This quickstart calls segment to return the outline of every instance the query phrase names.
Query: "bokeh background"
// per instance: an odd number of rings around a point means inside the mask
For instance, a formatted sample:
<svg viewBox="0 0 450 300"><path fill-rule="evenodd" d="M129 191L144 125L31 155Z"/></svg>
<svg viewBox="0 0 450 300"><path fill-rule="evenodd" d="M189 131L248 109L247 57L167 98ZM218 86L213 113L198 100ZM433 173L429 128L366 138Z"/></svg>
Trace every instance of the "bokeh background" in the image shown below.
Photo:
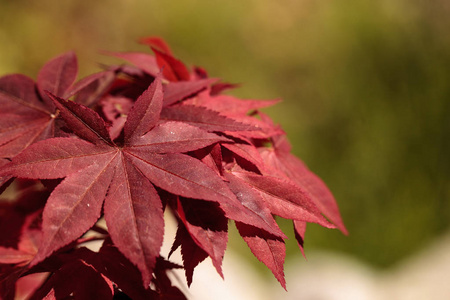
<svg viewBox="0 0 450 300"><path fill-rule="evenodd" d="M135 42L141 37L159 35L171 45L176 56L188 64L203 66L212 76L243 85L232 93L243 98L260 99L283 98L283 102L264 111L285 129L293 145L293 152L327 183L337 199L350 236L310 224L306 234L306 254L324 250L353 258L376 269L390 269L449 232L450 214L450 2L446 0L352 0L330 1L306 0L245 0L233 1L197 0L183 1L121 0L105 1L0 0L0 75L21 72L34 78L44 62L56 55L69 50L77 51L82 76L99 70L99 63L116 63L120 61L101 55L101 50L122 51L147 51L146 47ZM263 276L272 276L251 254L243 241L232 237L229 247L241 257L248 259ZM287 264L300 254L289 225L280 220L289 236Z"/></svg>

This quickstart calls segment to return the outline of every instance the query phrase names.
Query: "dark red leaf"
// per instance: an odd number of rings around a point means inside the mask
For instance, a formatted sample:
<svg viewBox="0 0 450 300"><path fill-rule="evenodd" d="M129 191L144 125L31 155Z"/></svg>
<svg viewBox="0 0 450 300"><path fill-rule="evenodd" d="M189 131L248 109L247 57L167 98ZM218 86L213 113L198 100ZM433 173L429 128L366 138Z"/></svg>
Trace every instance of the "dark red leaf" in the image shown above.
<svg viewBox="0 0 450 300"><path fill-rule="evenodd" d="M121 53L117 52L105 52L106 54L120 58L129 62L138 67L151 76L156 77L160 70L155 57L149 54L137 52L125 52Z"/></svg>
<svg viewBox="0 0 450 300"><path fill-rule="evenodd" d="M37 116L33 118L27 118L21 115L3 114L0 120L0 157L6 157L11 158L34 142L44 139L53 135L54 120L49 115Z"/></svg>
<svg viewBox="0 0 450 300"><path fill-rule="evenodd" d="M192 282L193 278L193 273L196 266L201 262L205 260L208 256L207 252L195 243L193 239L183 224L179 224L178 227L174 243L171 252L175 251L181 245L181 253L183 261L183 266L184 268L188 286L190 286Z"/></svg>
<svg viewBox="0 0 450 300"><path fill-rule="evenodd" d="M237 222L236 226L240 234L246 242L253 254L271 270L275 277L286 290L286 284L284 276L284 268L283 268L285 257L285 252L286 250L284 241L277 237L272 236L261 230L252 226Z"/></svg>
<svg viewBox="0 0 450 300"><path fill-rule="evenodd" d="M229 139L213 134L196 127L180 122L172 122L171 121L160 124L143 136L135 140L134 149L141 145L145 147L146 151L149 151L157 153L172 153L193 151L210 145L219 142L231 141Z"/></svg>
<svg viewBox="0 0 450 300"><path fill-rule="evenodd" d="M6 157L10 158L14 156L31 144L37 141L53 136L54 132L54 118L53 109L49 107L41 101L36 93L36 87L33 81L28 77L21 75L10 75L0 78L0 104L2 108L0 112L0 157Z"/></svg>
<svg viewBox="0 0 450 300"><path fill-rule="evenodd" d="M72 86L65 94L63 98L67 99L75 95L76 95L76 102L82 104L86 106L90 106L96 103L100 98L112 84L115 77L114 72L110 71L105 71L97 73L88 76L82 79Z"/></svg>
<svg viewBox="0 0 450 300"><path fill-rule="evenodd" d="M309 196L324 215L328 217L344 234L348 233L343 222L335 199L330 191L319 177L310 171L303 162L291 154L289 153L290 147L284 137L282 137L275 140L276 146L275 151L265 150L261 152L266 164L272 168L272 174L276 173L280 176L292 180L309 194Z"/></svg>
<svg viewBox="0 0 450 300"><path fill-rule="evenodd" d="M248 172L234 171L233 174L251 186L259 192L272 213L288 219L317 223L325 227L332 228L334 226L330 223L321 215L319 210L314 203L307 192L289 181L267 175L263 176Z"/></svg>
<svg viewBox="0 0 450 300"><path fill-rule="evenodd" d="M113 291L107 280L91 265L82 260L78 259L77 260L67 263L54 273L47 281L30 299L31 300L50 299L112 299L113 295Z"/></svg>
<svg viewBox="0 0 450 300"><path fill-rule="evenodd" d="M53 107L53 104L44 91L48 91L59 97L63 97L67 91L75 81L78 71L77 59L74 52L68 52L52 59L45 64L39 72L37 78L37 84L41 96L43 100L49 107Z"/></svg>
<svg viewBox="0 0 450 300"><path fill-rule="evenodd" d="M137 99L133 107L129 113L124 128L124 137L126 142L133 141L148 132L155 126L159 119L159 117L162 107L163 95L161 78L158 76L145 92Z"/></svg>
<svg viewBox="0 0 450 300"><path fill-rule="evenodd" d="M38 299L130 297L134 299L187 299L180 290L172 284L168 272L177 267L159 256L164 233L164 210L174 213L179 225L171 253L180 246L189 285L192 281L194 268L209 255L219 274L223 276L221 266L227 243L227 220L234 220L240 233L256 257L268 266L280 283L285 288L283 268L285 254L284 235L272 215L276 215L293 220L295 236L302 252L306 222L314 222L329 228L335 228L322 214L329 218L342 232L347 233L334 198L321 180L291 154L282 129L258 109L278 102L272 101L243 100L219 93L233 85L215 84L216 79L209 79L206 71L198 67L192 72L174 56L163 39L151 37L141 41L151 46L157 57L140 53L117 53L113 55L130 61L137 66L106 67L107 71L91 75L74 84L77 74L77 62L74 53L66 53L47 62L39 73L36 85L30 78L20 75L0 77L0 191L4 191L14 176L31 180L17 179L11 187L14 202L0 204L0 297L13 300L18 279L27 274L48 272L49 278L31 298ZM93 252L81 246L99 240L105 241L99 252ZM99 219L103 215L108 229L100 228ZM36 178L45 184L36 190Z"/></svg>
<svg viewBox="0 0 450 300"><path fill-rule="evenodd" d="M11 113L20 115L25 114L33 114L40 113L46 116L49 112L48 107L42 102L40 100L36 93L36 87L34 81L29 77L19 74L15 74L13 75L8 75L0 78L0 104L2 108L2 114Z"/></svg>
<svg viewBox="0 0 450 300"><path fill-rule="evenodd" d="M102 164L95 163L89 167L81 170L68 176L52 193L46 204L43 215L43 238L37 254L31 264L35 265L51 255L51 253L70 243L78 238L94 225L100 216L102 205L113 174L113 167L109 161Z"/></svg>
<svg viewBox="0 0 450 300"><path fill-rule="evenodd" d="M228 185L235 194L237 198L246 209L242 212L247 214L246 215L245 221L240 221L242 222L264 230L273 235L282 238L287 238L280 229L272 216L271 212L264 202L262 196L253 188L229 172L224 172L224 176L228 181Z"/></svg>
<svg viewBox="0 0 450 300"><path fill-rule="evenodd" d="M105 122L96 112L80 104L57 97L51 94L47 94L54 102L56 106L60 111L60 113L63 118L72 131L79 136L95 144L102 144L100 143L112 144Z"/></svg>
<svg viewBox="0 0 450 300"><path fill-rule="evenodd" d="M193 96L195 94L208 87L212 84L218 80L213 78L211 79L204 79L189 81L171 82L164 86L164 106L168 106L182 100L187 97Z"/></svg>
<svg viewBox="0 0 450 300"><path fill-rule="evenodd" d="M211 259L215 268L221 277L223 277L222 269L221 266L227 243L228 235L227 220L219 206L215 203L192 199L180 198L178 202L177 209L178 215L182 221L185 227L195 243L206 252Z"/></svg>
<svg viewBox="0 0 450 300"><path fill-rule="evenodd" d="M144 175L140 173L126 157L121 157L116 166L113 179L107 196L105 202L105 217L112 240L121 252L134 264L138 267L142 274L144 286L149 286L151 279L151 275L163 241L164 223L161 200L153 186Z"/></svg>
<svg viewBox="0 0 450 300"><path fill-rule="evenodd" d="M84 259L112 281L127 295L133 299L140 300L152 299L156 298L155 293L148 286L144 287L142 284L142 276L138 268L129 261L119 250L106 240L100 249L97 255L94 256L90 255Z"/></svg>
<svg viewBox="0 0 450 300"><path fill-rule="evenodd" d="M221 94L222 92L227 90L236 88L240 86L240 84L235 84L223 82L219 82L219 83L214 84L211 89L210 94L211 96L215 96Z"/></svg>
<svg viewBox="0 0 450 300"><path fill-rule="evenodd" d="M259 130L251 125L241 123L221 115L218 112L201 107L190 105L175 105L177 106L165 107L161 113L161 120L167 120L180 121L210 131L248 131Z"/></svg>
<svg viewBox="0 0 450 300"><path fill-rule="evenodd" d="M263 161L257 148L252 145L243 144L237 143L223 143L222 146L233 153L237 158L242 158L248 163L252 164L252 169L256 169L256 172L260 172L266 168Z"/></svg>
<svg viewBox="0 0 450 300"><path fill-rule="evenodd" d="M94 162L111 159L112 151L110 147L102 146L97 146L89 142L80 139L72 138L53 138L33 144L24 151L15 157L9 167L2 170L6 175L10 175L16 177L34 179L53 179L62 178L81 169L85 168Z"/></svg>

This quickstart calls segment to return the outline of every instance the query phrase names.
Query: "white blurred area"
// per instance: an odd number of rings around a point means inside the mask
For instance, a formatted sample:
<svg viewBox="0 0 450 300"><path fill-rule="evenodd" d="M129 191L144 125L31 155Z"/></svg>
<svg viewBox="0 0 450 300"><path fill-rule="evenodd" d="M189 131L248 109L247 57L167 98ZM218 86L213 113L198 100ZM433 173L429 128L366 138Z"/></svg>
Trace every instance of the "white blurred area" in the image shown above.
<svg viewBox="0 0 450 300"><path fill-rule="evenodd" d="M285 268L288 293L281 287L275 278L269 279L258 272L251 263L246 261L228 249L225 254L223 265L224 281L217 273L209 259L205 260L195 269L193 282L190 288L186 288L184 272L180 270L175 273L173 280L179 282L178 286L184 286L183 291L191 300L226 300L270 300L274 299L293 300L396 300L445 300L450 299L450 233L439 239L425 250L401 262L391 269L380 271L350 257L334 253L314 251L307 254L307 262L300 254L297 259L286 261ZM166 239L161 253L166 256L170 249L176 229L170 219L166 217ZM182 264L179 250L172 255L171 260Z"/></svg>

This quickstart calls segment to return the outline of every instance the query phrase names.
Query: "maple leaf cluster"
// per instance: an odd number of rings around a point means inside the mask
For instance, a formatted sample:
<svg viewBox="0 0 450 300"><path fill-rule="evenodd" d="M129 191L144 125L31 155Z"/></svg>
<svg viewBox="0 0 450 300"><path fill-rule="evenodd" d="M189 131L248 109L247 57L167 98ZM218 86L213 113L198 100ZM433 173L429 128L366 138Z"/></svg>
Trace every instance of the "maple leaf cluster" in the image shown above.
<svg viewBox="0 0 450 300"><path fill-rule="evenodd" d="M221 266L227 244L228 225L232 221L254 255L270 269L278 281L285 287L283 270L286 236L277 225L274 216L292 220L295 236L302 251L306 223L311 222L346 232L334 198L323 182L292 154L284 132L259 110L279 101L242 100L222 93L236 86L209 77L204 69L196 67L191 69L175 57L164 41L158 38L145 38L141 42L150 46L154 55L143 53L108 53L133 64L107 67L102 71L77 81L77 58L72 52L53 58L43 66L35 81L23 75L16 74L0 77L0 191L13 191L10 201L0 201L0 297L11 300L23 289L30 289L30 299L61 299L65 297L107 299L123 294L134 299L185 299L182 291L171 283L168 274L174 268L184 268L188 284L192 282L194 268L208 256L218 273L223 276ZM170 254L181 247L183 267L171 262L160 254L164 231L164 211L170 212L179 223ZM85 246L96 241L101 243L100 249L95 251ZM27 280L33 274L41 274L40 279Z"/></svg>

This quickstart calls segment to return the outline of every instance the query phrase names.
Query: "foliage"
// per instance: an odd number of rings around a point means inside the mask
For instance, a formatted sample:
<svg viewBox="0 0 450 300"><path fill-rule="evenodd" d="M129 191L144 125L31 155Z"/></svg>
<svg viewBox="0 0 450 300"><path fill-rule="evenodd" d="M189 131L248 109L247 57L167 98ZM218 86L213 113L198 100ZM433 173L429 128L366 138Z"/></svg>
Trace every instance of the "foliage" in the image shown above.
<svg viewBox="0 0 450 300"><path fill-rule="evenodd" d="M227 244L228 222L232 220L253 254L269 268L284 288L285 284L283 269L285 254L284 234L277 225L274 215L292 220L296 238L302 252L306 222L312 222L347 233L334 198L323 182L292 154L284 131L258 110L278 101L242 100L222 93L235 86L207 76L206 70L196 67L191 70L173 55L169 47L160 38L145 38L141 42L150 46L155 55L140 53L109 53L135 65L111 66L76 82L78 66L76 56L70 52L59 56L46 63L38 74L36 82L20 73L0 78L0 168L0 183L3 190L12 182L17 191L10 202L1 205L0 275L0 295L6 299L14 298L16 283L20 278L35 273L48 274L35 284L32 299L61 299L69 296L83 298L94 293L96 299L107 299L122 293L134 299L184 299L182 292L170 282L167 272L175 268L185 268L188 284L192 283L194 267L209 256L218 273L222 275L221 265ZM164 213L167 209L178 220L178 230L170 253L181 247L183 266L176 265L160 255L164 232ZM102 247L96 252L85 247L93 241L101 241ZM105 220L107 229L100 226L100 220ZM77 276L77 281L65 280Z"/></svg>

